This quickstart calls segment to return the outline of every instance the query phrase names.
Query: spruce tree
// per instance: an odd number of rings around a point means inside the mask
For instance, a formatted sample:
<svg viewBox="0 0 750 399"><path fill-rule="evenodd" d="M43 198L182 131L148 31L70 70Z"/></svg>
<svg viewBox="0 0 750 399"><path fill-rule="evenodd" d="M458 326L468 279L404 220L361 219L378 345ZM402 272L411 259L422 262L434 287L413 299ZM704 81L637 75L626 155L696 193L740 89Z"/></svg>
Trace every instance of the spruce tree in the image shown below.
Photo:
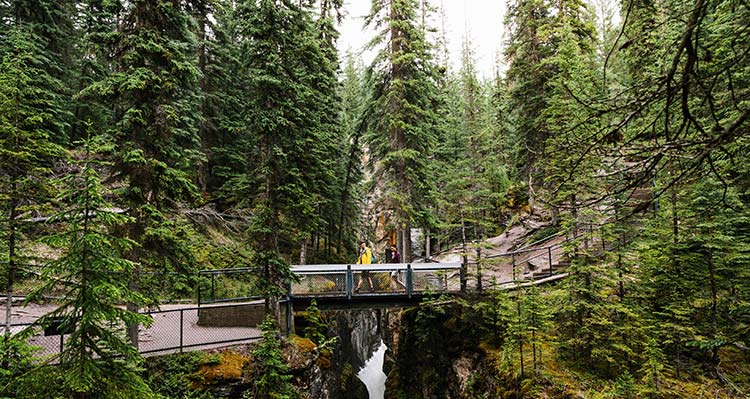
<svg viewBox="0 0 750 399"><path fill-rule="evenodd" d="M286 2L265 1L244 1L238 8L242 47L241 70L246 78L242 88L246 99L242 112L245 127L238 142L238 151L246 155L241 169L224 186L239 200L237 206L252 210L252 218L248 232L249 243L255 250L254 260L262 271L259 283L270 308L276 306L275 300L284 293L286 281L292 277L288 267L292 254L298 251L291 244L307 240L314 229L324 226L318 210L325 208L325 199L330 197L331 185L335 180L333 159L327 156L333 150L335 107L336 81L331 56L325 48L308 7Z"/></svg>
<svg viewBox="0 0 750 399"><path fill-rule="evenodd" d="M30 24L20 22L15 26L4 31L0 39L0 98L0 204L2 211L3 250L0 259L3 265L6 300L5 337L11 333L9 328L15 275L19 267L25 264L27 258L21 250L23 219L28 217L30 211L46 207L46 202L50 197L53 190L49 182L53 161L61 154L61 149L55 142L61 130L62 100L57 92L63 84L48 72L54 60L45 56L45 40L36 33Z"/></svg>
<svg viewBox="0 0 750 399"><path fill-rule="evenodd" d="M432 161L439 188L440 217L448 236L457 235L456 231L460 229L462 244L468 248L466 241L483 241L488 235L497 232L499 219L496 211L505 201L505 195L510 183L496 140L497 126L492 116L493 108L487 88L479 82L474 65L473 52L470 42L466 39L463 50L462 65L458 76L448 78L453 81L446 85L447 114L440 124L443 128L438 130L445 135L438 146L438 156Z"/></svg>
<svg viewBox="0 0 750 399"><path fill-rule="evenodd" d="M429 225L432 218L429 211L433 192L434 182L429 174L428 157L435 145L436 69L431 57L431 52L420 23L419 6L417 0L395 0L390 2L378 0L373 2L370 13L365 20L368 25L385 28L371 43L382 46L375 60L368 70L369 90L368 106L373 111L367 115L367 141L373 173L372 177L381 193L376 200L376 208L393 214L394 227L402 232L404 247L401 252L405 262L410 261L411 245L410 238L412 225L423 226Z"/></svg>
<svg viewBox="0 0 750 399"><path fill-rule="evenodd" d="M50 133L49 139L60 145L65 145L68 141L69 128L71 120L70 103L66 98L72 94L70 89L71 59L75 56L72 47L75 42L72 25L75 2L68 0L11 0L4 3L0 9L0 35L4 40L0 53L13 54L23 48L27 62L32 62L34 68L45 74L39 80L33 81L33 86L39 90L43 98L38 100L35 107L39 112L47 114L45 118L33 122L40 128ZM25 41L34 41L33 47L24 43ZM18 36L19 29L24 37Z"/></svg>
<svg viewBox="0 0 750 399"><path fill-rule="evenodd" d="M74 94L72 100L73 120L71 124L69 138L72 143L85 138L91 123L95 131L106 131L113 117L113 111L111 106L97 98L91 96L81 95L82 91L94 83L104 79L114 71L109 55L111 47L112 33L116 31L117 17L123 6L120 1L94 0L81 1L73 20L76 28L74 50L77 57L73 63L70 81L71 90Z"/></svg>
<svg viewBox="0 0 750 399"><path fill-rule="evenodd" d="M252 352L253 358L258 366L256 370L256 378L254 381L252 390L246 391L244 397L250 399L292 399L298 397L297 393L291 383L292 376L289 373L289 366L284 362L278 329L273 318L269 314L261 325L262 335L262 340L259 346Z"/></svg>
<svg viewBox="0 0 750 399"><path fill-rule="evenodd" d="M182 202L193 201L197 195L194 165L201 157L198 151L197 108L200 98L197 86L199 76L190 17L183 2L168 0L149 1L139 0L127 4L125 8L113 11L120 21L117 32L111 33L114 58L110 61L117 65L117 71L85 88L83 95L101 99L116 109L110 132L116 141L114 170L125 186L118 192L131 219L122 229L122 236L140 244L129 251L125 257L139 264L131 283L133 288L137 285L140 267L154 267L158 271L182 271L186 267L184 241L179 236L179 230L165 213ZM130 338L137 347L137 325L130 326ZM128 310L136 311L132 304Z"/></svg>
<svg viewBox="0 0 750 399"><path fill-rule="evenodd" d="M543 157L544 144L549 135L546 125L536 118L546 107L545 89L553 71L545 62L554 50L545 34L550 19L548 3L543 0L520 0L510 4L505 21L511 32L505 54L509 66L506 76L509 98L509 109L510 113L507 117L514 128L513 134L521 144L518 148L519 152L514 158L521 173L521 180L529 183L529 189L538 184L539 174L535 163Z"/></svg>
<svg viewBox="0 0 750 399"><path fill-rule="evenodd" d="M348 145L342 156L341 162L344 166L341 175L342 180L340 184L340 214L338 222L337 251L341 254L347 254L356 253L356 241L360 223L360 210L363 206L364 198L364 191L361 183L364 177L364 172L362 163L364 143L363 136L363 120L362 113L364 90L364 71L360 60L348 52L344 62L342 81L340 88L341 108L339 115L339 120L342 126L343 142Z"/></svg>
<svg viewBox="0 0 750 399"><path fill-rule="evenodd" d="M129 276L136 265L122 256L137 243L113 235L112 230L128 222L129 217L112 211L112 206L105 198L109 193L102 184L98 169L111 166L106 162L94 158L110 145L97 137L83 140L81 149L73 153L73 163L80 168L78 172L67 175L60 182L64 187L58 200L67 207L50 219L50 223L61 223L66 225L65 231L45 237L46 244L64 251L62 255L45 266L42 279L45 283L28 299L34 301L56 289L63 290L63 300L57 309L45 315L37 322L44 326L54 323L68 336L58 360L63 370L63 386L57 388L62 395L79 398L119 398L150 397L150 391L139 374L138 365L140 357L136 349L129 345L127 337L121 329L123 325L148 324L149 317L121 308L122 303L143 303L143 297L128 287Z"/></svg>

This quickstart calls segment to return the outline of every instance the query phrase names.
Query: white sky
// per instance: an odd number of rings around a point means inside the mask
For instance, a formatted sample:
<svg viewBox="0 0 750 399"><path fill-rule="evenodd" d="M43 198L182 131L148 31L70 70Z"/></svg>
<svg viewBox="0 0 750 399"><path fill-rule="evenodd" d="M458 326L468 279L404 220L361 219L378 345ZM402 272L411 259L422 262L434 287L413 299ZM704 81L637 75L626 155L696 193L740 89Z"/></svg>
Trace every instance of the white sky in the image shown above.
<svg viewBox="0 0 750 399"><path fill-rule="evenodd" d="M439 7L442 3L445 9L447 38L451 64L455 71L460 65L461 46L467 31L469 34L475 51L474 58L476 67L480 75L487 78L494 76L496 61L504 40L502 36L505 5L505 0L430 0L430 4L435 7ZM372 0L345 0L344 11L346 16L339 29L341 34L338 45L342 57L347 50L357 53L361 52L363 47L373 36L373 32L365 32L363 26L363 17L369 10ZM371 62L373 54L362 53L363 60L367 65ZM440 17L438 12L433 26L438 27Z"/></svg>

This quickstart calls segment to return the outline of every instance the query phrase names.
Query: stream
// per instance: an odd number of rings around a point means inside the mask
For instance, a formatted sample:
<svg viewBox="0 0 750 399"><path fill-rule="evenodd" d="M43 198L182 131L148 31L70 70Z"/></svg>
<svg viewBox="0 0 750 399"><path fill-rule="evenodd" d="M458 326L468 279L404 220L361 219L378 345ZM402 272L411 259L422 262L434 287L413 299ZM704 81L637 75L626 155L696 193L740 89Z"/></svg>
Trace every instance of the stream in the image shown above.
<svg viewBox="0 0 750 399"><path fill-rule="evenodd" d="M348 309L335 311L334 321L335 333L339 338L337 352L333 362L341 365L335 373L340 378L344 378L338 384L344 387L341 398L350 399L383 399L385 394L385 385L388 371L393 366L391 356L386 356L386 352L392 350L393 336L388 320L396 314L391 309Z"/></svg>
<svg viewBox="0 0 750 399"><path fill-rule="evenodd" d="M384 399L386 375L383 371L384 358L387 347L381 339L379 347L367 361L357 374L357 377L366 385L369 396L369 399Z"/></svg>

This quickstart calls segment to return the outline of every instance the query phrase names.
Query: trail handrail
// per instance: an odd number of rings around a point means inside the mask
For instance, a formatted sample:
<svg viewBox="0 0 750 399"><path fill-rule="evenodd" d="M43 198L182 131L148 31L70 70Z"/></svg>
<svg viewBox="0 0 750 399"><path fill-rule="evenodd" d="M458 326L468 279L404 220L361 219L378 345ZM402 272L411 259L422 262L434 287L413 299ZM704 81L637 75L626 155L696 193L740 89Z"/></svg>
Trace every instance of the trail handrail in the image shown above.
<svg viewBox="0 0 750 399"><path fill-rule="evenodd" d="M496 254L485 256L485 259L489 259L496 258L512 256L530 252L539 251L561 247L563 244L579 238L584 234L582 233L572 237L566 238L566 239L558 243L542 247L534 248L528 248L533 244L530 244L520 249L504 253ZM551 239L553 236L548 237ZM561 233L557 234L560 235Z"/></svg>

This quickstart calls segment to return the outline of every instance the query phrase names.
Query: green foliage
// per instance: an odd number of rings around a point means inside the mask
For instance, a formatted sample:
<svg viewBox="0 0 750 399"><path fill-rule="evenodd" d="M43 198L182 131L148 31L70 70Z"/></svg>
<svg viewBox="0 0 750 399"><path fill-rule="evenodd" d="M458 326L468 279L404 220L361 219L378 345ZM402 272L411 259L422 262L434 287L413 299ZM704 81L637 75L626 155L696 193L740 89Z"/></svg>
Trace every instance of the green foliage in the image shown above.
<svg viewBox="0 0 750 399"><path fill-rule="evenodd" d="M298 396L294 388L291 383L292 376L288 374L289 366L284 362L282 354L280 338L277 326L271 317L267 316L261 326L263 337L260 344L252 353L253 359L258 366L254 371L255 376L252 390L246 392L244 397L248 399L292 399Z"/></svg>
<svg viewBox="0 0 750 399"><path fill-rule="evenodd" d="M339 119L342 126L342 141L350 144L348 150L343 151L344 158L340 161L345 167L342 173L340 213L338 224L339 233L337 239L337 249L340 254L352 254L358 251L356 237L363 233L366 237L370 236L369 231L361 232L356 224L359 217L359 210L363 208L363 203L365 199L365 191L361 183L364 178L364 169L361 160L364 155L363 131L363 111L365 92L363 67L360 61L351 54L347 54L343 69L343 80L340 87L341 109Z"/></svg>
<svg viewBox="0 0 750 399"><path fill-rule="evenodd" d="M331 340L326 338L328 329L328 327L322 317L321 311L317 306L317 302L313 299L310 305L306 310L306 322L307 324L304 330L305 337L313 341L318 347L322 347L332 344ZM334 343L336 338L334 337Z"/></svg>
<svg viewBox="0 0 750 399"><path fill-rule="evenodd" d="M129 213L133 220L126 226L127 236L141 245L138 255L133 254L134 259L147 265L166 255L159 249L170 248L178 239L161 225L167 221L162 212L175 206L176 202L195 199L197 195L192 176L193 164L201 157L198 153L198 132L195 117L199 95L196 90L198 75L189 15L184 8L165 1L146 2L139 1L111 11L123 20L117 34L111 33L111 45L122 50L113 61L118 66L117 71L109 74L94 82L82 91L81 98L93 98L105 104L117 105L117 112L110 126L117 145L114 149L116 170L126 183L119 193L130 209Z"/></svg>
<svg viewBox="0 0 750 399"><path fill-rule="evenodd" d="M441 327L454 323L470 342L502 348L499 360L505 379L517 385L497 395L529 394L534 384L544 385L544 366L535 377L519 380L521 359L527 371L542 349L558 354L554 362L578 371L582 385L608 378L597 397L659 397L673 394L668 384L703 373L735 381L723 362L730 348L745 348L750 340L750 167L747 162L750 85L750 8L738 0L676 1L628 0L619 5L624 26L614 26L610 5L599 4L602 17L597 35L590 6L579 0L517 0L508 5L507 74L483 81L477 77L470 40L464 39L460 71L435 64L431 34L429 5L415 0L374 0L366 24L379 30L371 45L379 53L366 71L349 55L339 82L336 23L343 1L87 0L82 1L14 0L0 4L0 255L6 292L12 297L17 270L41 257L27 248L43 229L54 231L43 243L63 253L51 261L40 279L44 291L62 293L62 307L43 321L59 318L72 333L58 368L36 367L32 349L8 334L1 344L3 395L22 397L127 397L151 395L139 376L140 361L118 329L124 323L133 328L146 320L120 307L193 295L198 267L257 266L254 276L225 280L224 293L262 293L271 299L284 295L290 263L343 260L354 251L355 236L366 233L364 207L392 216L384 228L426 227L443 242L480 241L525 218L526 208L555 225L536 234L532 241L553 230L573 237L566 254L574 259L559 290L526 289L463 308L460 317L428 304L414 314L419 345L454 346ZM256 388L268 397L290 397L289 382L272 326L265 324L267 337L256 356L265 364ZM307 335L320 346L328 345L323 321L313 305ZM218 224L207 229L184 209L205 201ZM89 129L103 134L65 158L61 149L86 136ZM165 395L187 395L185 379L165 382ZM449 365L447 354L427 350L425 361ZM52 224L33 225L25 221L53 213ZM439 372L423 378L426 387L441 385ZM476 377L470 391L489 380ZM373 180L363 185L366 165Z"/></svg>
<svg viewBox="0 0 750 399"><path fill-rule="evenodd" d="M462 67L458 76L449 75L443 87L445 106L445 111L449 116L441 125L441 138L437 147L437 156L432 165L437 187L436 197L442 232L450 240L459 237L463 244L471 240L483 239L498 232L504 218L501 212L505 207L508 190L511 184L507 167L501 160L503 153L498 136L498 129L494 116L494 106L491 87L481 84L476 77L471 44L467 40L464 44Z"/></svg>
<svg viewBox="0 0 750 399"><path fill-rule="evenodd" d="M663 383L665 367L664 358L658 345L654 340L650 340L646 346L645 360L639 371L642 376L641 381L643 383L639 393L641 397L645 397L656 398L660 397L660 387Z"/></svg>
<svg viewBox="0 0 750 399"><path fill-rule="evenodd" d="M81 161L73 161L80 166L79 172L65 177L61 183L65 188L61 191L59 202L69 205L50 220L66 224L66 230L44 238L46 244L64 249L64 254L46 266L42 275L45 285L27 299L33 301L55 288L62 288L65 298L58 308L40 319L38 323L44 326L57 322L61 331L70 331L59 361L64 372L60 391L79 397L150 397L150 391L141 378L139 372L140 357L123 334L111 327L126 324L149 324L150 318L121 308L123 302L142 303L144 298L128 287L128 279L135 266L121 255L133 247L134 242L113 236L109 231L128 222L127 216L111 211L112 205L105 200L106 193L96 168L107 164L93 158L93 154L110 145L92 137L83 142Z"/></svg>
<svg viewBox="0 0 750 399"><path fill-rule="evenodd" d="M54 143L65 123L60 92L63 83L49 72L55 68L55 59L46 53L45 38L35 33L34 24L18 21L14 26L1 25L0 49L0 206L2 217L0 221L0 231L3 243L0 258L3 268L4 292L12 298L17 269L28 262L29 255L21 250L23 220L21 216L33 211L48 209L53 190L48 178L54 160L61 152L61 148ZM10 320L11 301L6 301L6 323ZM8 327L6 335L11 333Z"/></svg>
<svg viewBox="0 0 750 399"><path fill-rule="evenodd" d="M284 282L291 278L288 265L297 248L302 251L313 232L329 231L338 216L333 201L340 193L335 185L337 173L334 160L329 154L338 153L335 120L339 113L335 72L337 60L328 43L332 38L317 29L319 23L325 26L327 15L315 22L308 4L297 5L290 2L248 1L238 3L235 16L240 40L240 72L245 79L241 86L244 99L241 114L243 127L231 152L238 155L234 171L222 190L232 195L237 207L249 210L252 215L247 231L248 242L257 250L252 261L263 269L259 286L267 297L278 297L284 290Z"/></svg>
<svg viewBox="0 0 750 399"><path fill-rule="evenodd" d="M387 27L372 41L372 45L381 45L378 55L366 73L369 93L364 115L367 132L364 138L368 145L373 178L379 187L376 207L392 214L394 227L407 231L413 223L419 226L429 226L434 224L430 212L434 182L429 173L427 154L431 154L436 142L436 121L435 104L437 100L437 70L431 57L430 46L418 21L418 2L414 0L373 1L370 13L366 18L366 25ZM409 253L404 253L405 260L409 261Z"/></svg>
<svg viewBox="0 0 750 399"><path fill-rule="evenodd" d="M99 33L106 44L107 61L113 70L99 74L78 94L80 100L109 107L115 111L107 127L116 144L110 153L114 159L113 176L118 185L117 195L119 204L126 209L129 220L117 231L117 235L138 244L123 254L126 259L136 263L130 285L137 288L140 272L186 271L192 259L183 233L173 225L167 212L183 204L195 201L198 195L194 179L194 166L203 157L198 151L199 144L197 107L200 101L198 86L199 73L191 18L185 2L176 3L169 1L160 0L101 4L99 19L118 21L117 27L105 23ZM129 338L137 343L137 324L132 319L128 324ZM139 303L128 301L128 309L135 312Z"/></svg>
<svg viewBox="0 0 750 399"><path fill-rule="evenodd" d="M145 365L148 385L152 387L155 392L167 398L182 399L213 399L213 396L208 392L202 389L194 389L195 374L201 365L211 362L212 357L200 351L186 353L148 358Z"/></svg>
<svg viewBox="0 0 750 399"><path fill-rule="evenodd" d="M29 335L34 331L30 329L26 331L12 336L8 335L4 335L0 341L0 353L2 360L0 367L0 394L3 397L19 394L18 393L24 386L33 384L34 371L36 364L40 360L36 353L39 349L28 344L27 340Z"/></svg>

